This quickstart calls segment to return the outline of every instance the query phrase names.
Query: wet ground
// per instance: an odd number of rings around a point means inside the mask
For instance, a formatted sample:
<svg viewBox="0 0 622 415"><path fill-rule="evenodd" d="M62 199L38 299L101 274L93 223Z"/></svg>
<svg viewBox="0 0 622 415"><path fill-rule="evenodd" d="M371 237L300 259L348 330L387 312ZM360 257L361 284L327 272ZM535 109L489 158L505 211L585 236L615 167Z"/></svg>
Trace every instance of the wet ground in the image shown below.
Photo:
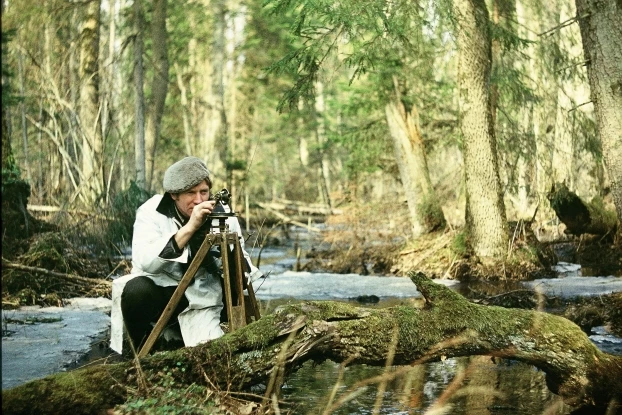
<svg viewBox="0 0 622 415"><path fill-rule="evenodd" d="M90 299L73 299L67 307L24 307L18 310L2 311L2 389L10 388L34 379L74 368L89 360L106 356L119 357L108 349L110 300L102 298ZM324 300L363 301L377 307L390 306L405 300L421 298L415 286L408 278L394 277L363 276L356 274L340 274L297 272L291 271L294 263L289 256L268 251L264 252L262 269L269 275L253 284L263 307L271 308L281 303L303 300ZM568 297L603 294L622 291L622 277L611 276L597 277L582 276L581 266L561 262L558 266L558 278L525 282L523 287L534 287L549 296ZM622 354L622 339L610 335L604 327L595 327L590 338L603 350L611 353ZM460 284L452 280L438 281L460 291Z"/></svg>

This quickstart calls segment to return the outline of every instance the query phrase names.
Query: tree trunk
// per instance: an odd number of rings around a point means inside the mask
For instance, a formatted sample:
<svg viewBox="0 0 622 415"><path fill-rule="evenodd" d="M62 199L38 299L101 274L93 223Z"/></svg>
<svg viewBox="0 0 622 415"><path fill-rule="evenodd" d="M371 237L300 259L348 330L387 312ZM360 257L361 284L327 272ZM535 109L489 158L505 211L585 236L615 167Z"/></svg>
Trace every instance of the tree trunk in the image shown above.
<svg viewBox="0 0 622 415"><path fill-rule="evenodd" d="M164 110L164 106L168 90L169 76L169 69L166 20L167 12L167 0L158 0L153 2L152 41L153 62L154 66L153 73L151 103L147 115L145 135L146 173L146 180L147 188L151 189L154 170L154 162L156 154L157 144L160 136L161 122Z"/></svg>
<svg viewBox="0 0 622 415"><path fill-rule="evenodd" d="M82 155L82 171L86 181L83 187L87 200L92 201L103 192L103 141L101 133L100 115L99 106L100 102L99 93L99 53L101 2L97 0L88 2L86 6L86 13L81 31L80 42L80 105L79 112L81 129L83 134Z"/></svg>
<svg viewBox="0 0 622 415"><path fill-rule="evenodd" d="M190 155L194 154L191 137L191 132L189 110L187 95L187 88L184 82L183 76L185 73L177 63L174 63L176 78L180 96L182 117L182 122L184 133L184 140L186 155L190 156Z"/></svg>
<svg viewBox="0 0 622 415"><path fill-rule="evenodd" d="M574 168L574 157L576 150L573 137L572 114L570 111L574 106L574 97L576 89L576 81L567 75L567 69L559 69L565 75L562 77L558 75L556 80L557 86L557 100L554 130L553 134L552 173L553 183L560 182L565 182L572 188L574 188L575 175L573 174ZM560 6L558 25L564 23L573 16L572 4L568 2L563 2ZM567 46L568 29L563 32L557 33L555 37L560 51L571 55L573 48Z"/></svg>
<svg viewBox="0 0 622 415"><path fill-rule="evenodd" d="M224 88L224 69L226 52L225 47L225 17L226 9L225 0L213 0L207 7L212 7L214 26L212 48L209 60L206 64L206 70L211 70L206 82L210 82L205 98L206 105L205 118L203 155L201 155L211 172L223 181L227 178L226 166L227 156L227 119L225 109Z"/></svg>
<svg viewBox="0 0 622 415"><path fill-rule="evenodd" d="M136 183L139 189L146 190L146 180L145 143L144 101L143 80L143 49L144 45L143 34L144 19L142 5L142 0L135 0L133 5L134 7L134 27L135 31L134 48L134 74L135 96L135 138L134 142L135 148L135 159Z"/></svg>
<svg viewBox="0 0 622 415"><path fill-rule="evenodd" d="M542 6L542 10L538 7L530 7L528 15L535 17L526 19L528 39L534 43L528 47L529 55L529 70L533 79L530 86L541 101L541 105L534 105L532 120L536 151L536 180L535 187L540 203L542 203L546 194L552 183L551 173L552 169L551 148L553 148L553 127L550 121L553 117L550 112L551 108L555 108L556 99L553 99L555 82L552 73L556 68L541 57L548 55L545 48L546 42L537 42L537 33L542 33L555 25L557 18L551 17L559 12L554 12L550 9L557 9L554 1ZM541 217L544 213L545 209L538 209Z"/></svg>
<svg viewBox="0 0 622 415"><path fill-rule="evenodd" d="M317 146L319 166L317 170L319 180L318 185L320 193L321 202L332 208L330 193L331 189L331 180L328 156L326 153L326 147L327 139L325 113L326 109L325 105L324 86L322 81L316 81L314 85L315 95L314 109L315 123L315 133Z"/></svg>
<svg viewBox="0 0 622 415"><path fill-rule="evenodd" d="M459 54L459 78L460 110L461 114L460 125L463 138L463 147L465 167L466 201L466 223L469 234L469 242L476 256L483 260L497 260L503 258L507 248L508 233L499 173L496 143L490 110L489 88L491 63L491 42L488 28L489 22L487 9L484 0L454 0L453 7L458 22L457 39Z"/></svg>
<svg viewBox="0 0 622 415"><path fill-rule="evenodd" d="M611 191L616 208L618 221L622 223L622 40L622 5L619 1L601 0L576 0L577 13L583 44L584 55L587 62L587 71L590 85L591 99L594 104L598 132L602 145L603 154L611 186Z"/></svg>
<svg viewBox="0 0 622 415"><path fill-rule="evenodd" d="M442 285L435 284L421 273L413 273L410 277L424 296L427 304L421 308L399 306L382 309L359 308L348 304L326 301L307 302L286 306L233 333L203 345L155 355L142 359L140 363L141 373L137 373L132 362L110 365L98 365L46 377L2 392L2 413L43 415L55 413L92 414L125 401L128 387L136 387L137 378L167 368L182 367L186 370L171 372L177 385L196 383L203 384L207 377L224 389L238 390L266 382L281 361L287 374L308 360L323 358L355 364L385 365L389 354L393 357L393 365L414 365L447 357L485 355L522 361L535 366L547 373L547 384L551 391L559 395L570 405L578 407L592 405L602 409L622 394L622 357L602 353L577 325L564 318L541 312L474 304ZM411 371L411 366L393 371L396 376Z"/></svg>
<svg viewBox="0 0 622 415"><path fill-rule="evenodd" d="M414 237L440 229L444 228L446 223L442 209L437 199L431 182L423 140L420 130L418 112L414 105L409 113L401 101L397 100L386 105L385 109L387 122L390 128L391 136L397 162L409 209L413 233Z"/></svg>

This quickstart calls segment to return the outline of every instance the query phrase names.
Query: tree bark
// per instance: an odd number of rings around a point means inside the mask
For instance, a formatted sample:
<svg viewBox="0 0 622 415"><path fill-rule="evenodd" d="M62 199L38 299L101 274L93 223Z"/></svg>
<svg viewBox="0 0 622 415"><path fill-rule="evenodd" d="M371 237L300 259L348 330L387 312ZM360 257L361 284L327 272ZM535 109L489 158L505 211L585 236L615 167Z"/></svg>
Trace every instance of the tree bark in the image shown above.
<svg viewBox="0 0 622 415"><path fill-rule="evenodd" d="M133 73L135 89L135 140L134 138L135 156L136 183L140 190L147 190L146 175L145 149L144 94L143 83L144 79L143 66L143 56L144 41L143 35L144 19L142 5L142 0L135 0L133 5L134 11L134 27L135 31L134 48L134 73Z"/></svg>
<svg viewBox="0 0 622 415"><path fill-rule="evenodd" d="M209 71L209 76L205 81L207 89L204 99L206 103L206 110L204 116L205 123L204 127L202 152L201 156L206 163L212 174L224 181L228 176L226 169L228 150L228 122L225 107L225 91L224 68L226 56L225 29L226 0L215 0L210 2L204 1L207 7L211 7L213 16L213 37L211 53L205 63L206 67L205 72Z"/></svg>
<svg viewBox="0 0 622 415"><path fill-rule="evenodd" d="M169 69L166 20L167 14L167 0L158 0L153 2L152 41L153 63L154 67L153 71L151 103L147 115L145 135L146 173L147 188L151 189L153 179L154 165L158 141L160 136L161 122L164 110L165 102L168 90L169 76Z"/></svg>
<svg viewBox="0 0 622 415"><path fill-rule="evenodd" d="M332 208L332 204L330 195L331 189L331 175L327 151L327 147L326 114L324 87L323 82L318 80L314 84L315 98L314 102L315 132L317 148L317 159L319 164L317 169L318 175L318 182L319 194L321 202Z"/></svg>
<svg viewBox="0 0 622 415"><path fill-rule="evenodd" d="M423 140L419 125L419 116L416 108L413 104L411 111L407 111L403 103L399 99L386 105L385 111L401 179L404 189L410 214L413 236L417 237L423 234L444 228L446 224L445 218L431 182Z"/></svg>
<svg viewBox="0 0 622 415"><path fill-rule="evenodd" d="M86 183L83 187L87 200L94 201L102 192L104 188L103 177L103 141L101 130L99 105L100 101L99 93L100 89L99 82L99 54L101 1L88 1L86 8L86 13L81 31L80 42L80 106L79 110L80 124L83 136L82 153L82 170Z"/></svg>
<svg viewBox="0 0 622 415"><path fill-rule="evenodd" d="M622 223L622 40L622 3L608 0L576 0L577 15L583 43L584 56L587 63L587 71L590 85L591 99L594 104L598 132L602 145L603 154L611 186L611 191L616 208L618 221Z"/></svg>
<svg viewBox="0 0 622 415"><path fill-rule="evenodd" d="M138 379L162 369L180 366L185 369L174 374L176 384L204 383L206 378L229 390L238 390L267 381L282 361L286 374L310 359L327 359L355 364L385 365L388 356L393 355L393 365L414 365L447 357L478 355L486 355L523 361L546 371L547 386L571 405L577 407L593 406L602 409L622 395L622 357L602 353L578 326L562 317L536 311L485 306L472 303L443 285L436 284L421 273L413 273L409 276L426 299L424 307L399 306L383 309L365 309L343 303L324 301L307 302L286 306L237 331L212 342L192 348L183 348L173 352L155 354L141 360L138 374L133 362L93 366L70 372L59 373L2 392L2 413L42 415L52 413L92 414L125 401L128 387L135 387Z"/></svg>
<svg viewBox="0 0 622 415"><path fill-rule="evenodd" d="M491 64L491 40L488 27L489 23L488 12L484 0L454 0L453 7L458 24L457 33L457 40L459 52L459 72L458 77L461 115L460 124L463 140L463 145L466 193L466 223L469 234L469 242L476 256L485 261L502 259L507 249L508 233L499 172L496 142L492 122L489 91Z"/></svg>

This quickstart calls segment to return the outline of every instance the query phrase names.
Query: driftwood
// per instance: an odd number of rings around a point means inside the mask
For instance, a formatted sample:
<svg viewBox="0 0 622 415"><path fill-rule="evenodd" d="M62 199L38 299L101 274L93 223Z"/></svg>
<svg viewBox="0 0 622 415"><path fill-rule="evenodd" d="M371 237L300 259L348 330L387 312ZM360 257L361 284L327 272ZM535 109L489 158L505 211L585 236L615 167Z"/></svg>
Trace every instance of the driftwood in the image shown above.
<svg viewBox="0 0 622 415"><path fill-rule="evenodd" d="M81 210L73 209L68 210L57 206L35 205L28 204L26 208L30 211L49 213L56 213L60 212L75 215L79 215L96 218L97 219L110 221L114 219L102 215Z"/></svg>
<svg viewBox="0 0 622 415"><path fill-rule="evenodd" d="M565 233L576 235L588 234L601 235L614 235L617 228L617 222L616 213L605 208L600 198L596 198L588 203L584 201L567 187L564 183L557 183L552 188L548 195L551 205L560 221L566 225Z"/></svg>
<svg viewBox="0 0 622 415"><path fill-rule="evenodd" d="M50 270L43 268L13 263L3 259L2 264L2 268L16 269L22 271L50 276L60 278L68 281L90 285L95 286L101 286L105 288L111 289L112 285L110 281L98 279L82 277L76 275L68 274Z"/></svg>
<svg viewBox="0 0 622 415"><path fill-rule="evenodd" d="M272 208L267 204L256 202L258 206L274 215L278 218L284 223L290 223L300 227L302 227L317 233L321 232L321 230L315 227L309 226L309 225L296 220L285 215Z"/></svg>
<svg viewBox="0 0 622 415"><path fill-rule="evenodd" d="M575 324L561 317L536 311L504 308L474 304L446 287L434 283L420 272L409 275L427 300L423 308L402 305L384 309L366 309L343 303L324 301L305 302L284 307L258 321L205 345L152 355L140 360L140 372L133 362L108 365L99 365L54 375L2 392L2 412L9 414L49 414L54 413L93 414L125 401L128 390L144 384L149 375L177 365L187 369L175 373L177 385L196 383L216 382L225 390L241 390L260 383L273 386L276 380L309 359L329 359L339 362L385 365L389 355L395 365L409 365L456 356L485 355L522 361L546 371L547 384L551 391L561 396L569 405L603 412L607 407L616 414L622 393L622 357L602 353Z"/></svg>
<svg viewBox="0 0 622 415"><path fill-rule="evenodd" d="M264 203L264 205L278 211L282 211L293 212L299 215L309 214L310 215L320 215L324 216L329 215L339 215L344 212L340 209L331 208L325 205L315 204L307 204L295 201L279 199L275 201Z"/></svg>

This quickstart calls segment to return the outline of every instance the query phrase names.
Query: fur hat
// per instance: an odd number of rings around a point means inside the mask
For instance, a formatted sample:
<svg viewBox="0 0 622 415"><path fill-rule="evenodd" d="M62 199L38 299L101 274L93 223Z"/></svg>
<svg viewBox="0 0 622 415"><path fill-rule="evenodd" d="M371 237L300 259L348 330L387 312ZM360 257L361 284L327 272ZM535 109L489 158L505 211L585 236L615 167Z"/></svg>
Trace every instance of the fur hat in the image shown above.
<svg viewBox="0 0 622 415"><path fill-rule="evenodd" d="M211 181L209 180L210 173L205 164L199 158L193 157L186 157L172 165L167 169L164 175L163 184L164 191L170 193L175 194L183 192L195 186L205 180Z"/></svg>

